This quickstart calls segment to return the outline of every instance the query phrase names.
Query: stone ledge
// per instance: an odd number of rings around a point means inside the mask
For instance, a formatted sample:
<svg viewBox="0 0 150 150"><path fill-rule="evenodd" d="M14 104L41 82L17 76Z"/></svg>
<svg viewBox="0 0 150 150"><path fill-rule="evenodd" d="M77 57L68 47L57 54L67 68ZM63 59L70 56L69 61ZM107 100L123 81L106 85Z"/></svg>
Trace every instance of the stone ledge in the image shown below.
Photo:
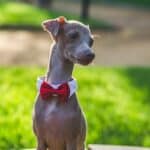
<svg viewBox="0 0 150 150"><path fill-rule="evenodd" d="M150 150L150 148L141 147L129 146L121 146L117 145L119 146L115 145L105 145L93 144L89 144L88 146L88 150Z"/></svg>

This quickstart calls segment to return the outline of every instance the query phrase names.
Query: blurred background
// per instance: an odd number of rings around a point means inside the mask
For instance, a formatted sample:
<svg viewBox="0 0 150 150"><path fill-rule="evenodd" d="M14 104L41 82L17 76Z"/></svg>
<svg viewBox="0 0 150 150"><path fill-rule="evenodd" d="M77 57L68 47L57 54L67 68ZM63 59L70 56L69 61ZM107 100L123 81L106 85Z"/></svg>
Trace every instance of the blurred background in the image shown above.
<svg viewBox="0 0 150 150"><path fill-rule="evenodd" d="M95 40L93 48L96 54L96 58L91 66L85 67L77 66L73 74L77 78L79 86L78 95L82 108L86 115L88 124L88 133L86 143L110 144L117 145L133 145L145 147L150 147L150 57L150 0L0 0L0 90L0 149L12 149L31 148L36 146L35 138L32 129L32 111L37 91L36 86L36 77L45 74L47 65L51 40L48 34L42 30L41 23L44 20L60 16L64 16L68 19L73 19L78 20L90 25L93 35L95 35Z"/></svg>

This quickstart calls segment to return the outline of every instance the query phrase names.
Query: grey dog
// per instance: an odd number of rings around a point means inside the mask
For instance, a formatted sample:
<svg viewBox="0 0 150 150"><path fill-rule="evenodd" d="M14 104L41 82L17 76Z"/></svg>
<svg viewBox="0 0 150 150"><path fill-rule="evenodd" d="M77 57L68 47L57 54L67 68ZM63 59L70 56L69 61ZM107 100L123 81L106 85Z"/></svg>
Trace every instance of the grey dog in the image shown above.
<svg viewBox="0 0 150 150"><path fill-rule="evenodd" d="M39 93L36 100L33 118L33 127L35 134L37 138L38 145L37 146L37 150L84 150L85 148L86 127L86 123L85 118L82 111L80 107L75 93L76 89L76 81L72 77L72 73L75 62L82 65L87 65L91 63L95 56L94 52L92 51L93 39L89 26L84 25L80 22L72 20L67 20L63 17L58 18L44 21L42 24L44 29L50 34L53 40L50 51L51 53L48 67L48 71L45 77L41 77L39 80ZM55 93L50 96L47 100L44 100L40 93L41 92L42 94L41 83L43 87L42 82L52 85L57 89L59 85L66 83L69 88L69 94L65 101L61 101L61 95ZM64 90L60 90L60 94L61 92Z"/></svg>

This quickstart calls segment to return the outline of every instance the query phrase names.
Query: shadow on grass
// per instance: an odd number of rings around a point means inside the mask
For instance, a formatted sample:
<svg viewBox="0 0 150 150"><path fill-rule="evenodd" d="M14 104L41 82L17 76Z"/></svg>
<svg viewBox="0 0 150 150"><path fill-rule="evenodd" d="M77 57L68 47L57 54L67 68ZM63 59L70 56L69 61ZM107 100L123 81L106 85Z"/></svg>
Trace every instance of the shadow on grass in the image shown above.
<svg viewBox="0 0 150 150"><path fill-rule="evenodd" d="M146 98L140 100L143 100L143 103L149 103L150 105L150 70L146 68L136 67L132 68L128 68L126 71L126 72L128 76L128 78L135 88L137 88L137 89L145 91L145 95L146 94L144 97Z"/></svg>

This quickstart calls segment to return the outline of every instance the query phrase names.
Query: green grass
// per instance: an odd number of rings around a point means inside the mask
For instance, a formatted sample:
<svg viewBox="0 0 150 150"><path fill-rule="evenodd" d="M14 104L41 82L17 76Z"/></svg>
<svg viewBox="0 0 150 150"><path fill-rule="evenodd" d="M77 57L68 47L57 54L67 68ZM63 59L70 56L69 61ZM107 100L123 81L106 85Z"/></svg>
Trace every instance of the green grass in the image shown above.
<svg viewBox="0 0 150 150"><path fill-rule="evenodd" d="M88 124L88 130L87 143L116 144L146 146L150 146L150 108L149 110L150 102L150 68L109 68L87 67L76 67L74 74L78 81L78 89L77 93L80 100L80 103L86 115ZM32 110L36 94L36 80L37 76L43 75L45 71L45 68L31 67L1 67L0 70L1 73L0 82L0 149L14 149L35 147L35 138L32 132Z"/></svg>
<svg viewBox="0 0 150 150"><path fill-rule="evenodd" d="M64 13L66 12L52 11L54 10L49 11L42 9L38 8L34 6L22 3L10 2L5 2L1 3L0 4L0 27L14 27L23 28L27 27L36 28L41 28L41 22L44 20L52 18L55 18L63 15L67 17L67 19L74 19L82 21L87 24L90 24L91 27L97 29L101 28L104 29L114 29L116 28L104 21L100 21L92 19L92 18L88 20L82 20L77 16L72 14Z"/></svg>

